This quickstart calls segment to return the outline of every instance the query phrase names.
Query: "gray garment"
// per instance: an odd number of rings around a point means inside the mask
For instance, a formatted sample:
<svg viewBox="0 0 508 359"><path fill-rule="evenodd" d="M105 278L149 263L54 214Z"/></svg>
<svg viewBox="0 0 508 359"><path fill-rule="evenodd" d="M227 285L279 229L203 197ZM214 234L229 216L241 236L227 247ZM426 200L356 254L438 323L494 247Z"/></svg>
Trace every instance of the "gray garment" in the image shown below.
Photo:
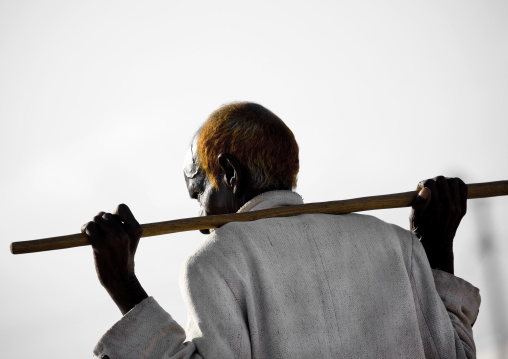
<svg viewBox="0 0 508 359"><path fill-rule="evenodd" d="M94 351L95 356L107 355L111 358L418 358L475 358L475 349L471 326L475 321L480 305L479 291L466 281L444 272L431 270L423 248L416 237L408 231L370 216L353 214L339 216L316 214L228 224L210 234L185 265L181 274L181 287L190 312L187 333L150 297L131 310L102 337ZM241 212L303 203L299 195L289 191L275 191L260 195L242 207Z"/></svg>

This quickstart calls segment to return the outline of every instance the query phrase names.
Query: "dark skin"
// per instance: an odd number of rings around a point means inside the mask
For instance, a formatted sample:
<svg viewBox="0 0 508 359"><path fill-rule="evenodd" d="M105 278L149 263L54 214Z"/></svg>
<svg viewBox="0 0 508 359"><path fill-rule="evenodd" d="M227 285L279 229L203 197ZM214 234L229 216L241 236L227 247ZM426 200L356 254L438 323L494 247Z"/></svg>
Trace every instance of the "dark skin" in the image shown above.
<svg viewBox="0 0 508 359"><path fill-rule="evenodd" d="M141 227L125 204L120 204L114 214L101 212L82 227L81 231L89 236L92 245L96 270L100 282L117 305L123 315L148 296L137 279L134 269L134 257L142 232ZM184 175L190 197L197 200L201 207L200 216L231 213L235 213L248 201L262 192L249 187L241 165L235 157L227 153L223 153L218 156L221 171L217 189L213 187L203 172L193 168L193 162L185 165ZM202 230L206 234L210 231Z"/></svg>
<svg viewBox="0 0 508 359"><path fill-rule="evenodd" d="M124 315L136 305L147 298L147 294L136 277L134 267L134 256L142 233L142 229L130 210L125 204L120 204L114 214L101 212L82 227L82 232L87 234L92 245L96 270L100 282ZM417 189L422 190L414 203L410 218L411 228L421 240L432 268L441 269L453 274L453 239L458 226L466 211L467 188L460 179L437 178L420 182ZM223 153L218 156L221 171L217 189L213 187L204 173L196 168L194 156L189 156L184 169L184 175L190 197L197 200L201 205L200 215L208 215L236 213L245 203L262 192L249 188L249 174L235 157L227 153Z"/></svg>
<svg viewBox="0 0 508 359"><path fill-rule="evenodd" d="M420 192L413 204L410 219L410 227L420 240L426 252L428 260L431 268L445 271L449 273L454 274L453 240L460 222L466 213L467 209L467 186L463 181L458 178L446 178L441 175L432 179L422 181L418 184L417 188Z"/></svg>
<svg viewBox="0 0 508 359"><path fill-rule="evenodd" d="M221 170L218 183L218 188L214 188L206 176L202 171L197 171L195 175L190 176L184 171L184 176L189 195L191 199L196 199L200 205L200 216L235 213L248 201L262 192L254 190L248 186L243 176L245 172L237 159L233 156L227 153L222 153L217 157ZM207 234L210 230L202 230L201 232Z"/></svg>
<svg viewBox="0 0 508 359"><path fill-rule="evenodd" d="M91 242L96 270L100 283L104 287L118 307L123 315L148 296L137 279L134 269L134 256L143 230L132 214L129 208L124 204L120 204L114 214L101 212L81 228L82 232L87 234Z"/></svg>

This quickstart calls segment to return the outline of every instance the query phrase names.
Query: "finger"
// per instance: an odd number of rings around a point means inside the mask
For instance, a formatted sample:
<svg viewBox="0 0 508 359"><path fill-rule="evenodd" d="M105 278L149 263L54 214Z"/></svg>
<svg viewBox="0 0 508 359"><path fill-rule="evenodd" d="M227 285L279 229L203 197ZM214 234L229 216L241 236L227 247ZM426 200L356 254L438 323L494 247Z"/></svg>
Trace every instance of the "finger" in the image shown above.
<svg viewBox="0 0 508 359"><path fill-rule="evenodd" d="M433 179L435 183L434 200L435 203L441 203L441 204L446 201L450 204L451 199L450 188L449 190L447 179L443 176L438 176Z"/></svg>
<svg viewBox="0 0 508 359"><path fill-rule="evenodd" d="M466 184L459 178L457 178L459 183L460 200L461 212L465 215L467 211L467 204L468 188Z"/></svg>
<svg viewBox="0 0 508 359"><path fill-rule="evenodd" d="M416 211L421 212L425 211L425 210L429 204L431 199L431 193L430 189L426 188L421 189L412 205L412 208Z"/></svg>
<svg viewBox="0 0 508 359"><path fill-rule="evenodd" d="M83 225L81 229L83 233L87 235L92 245L92 247L96 247L102 243L101 239L100 241L101 235L100 237L99 231L96 225L93 221L91 221Z"/></svg>
<svg viewBox="0 0 508 359"><path fill-rule="evenodd" d="M117 233L118 225L114 220L108 220L103 216L107 215L105 214L101 216L98 215L93 218L93 221L99 229L107 233L111 234L115 234Z"/></svg>
<svg viewBox="0 0 508 359"><path fill-rule="evenodd" d="M128 206L124 204L119 204L115 212L116 215L124 222L130 232L134 231L136 235L141 236L142 232L142 229L138 222L135 218Z"/></svg>
<svg viewBox="0 0 508 359"><path fill-rule="evenodd" d="M118 215L121 220L128 225L132 226L136 226L139 225L139 224L132 213L128 206L124 204L121 204L117 206L117 208L114 214Z"/></svg>
<svg viewBox="0 0 508 359"><path fill-rule="evenodd" d="M109 213L105 213L102 217L105 219L111 224L115 231L115 233L123 233L128 230L124 224L121 220L118 215Z"/></svg>
<svg viewBox="0 0 508 359"><path fill-rule="evenodd" d="M452 202L455 207L456 207L457 211L461 211L461 202L459 184L458 178L447 178L447 182L449 189Z"/></svg>
<svg viewBox="0 0 508 359"><path fill-rule="evenodd" d="M427 188L421 189L412 205L412 210L409 218L410 224L410 228L417 236L421 236L420 229L424 217L424 213L429 204L431 200L431 191Z"/></svg>
<svg viewBox="0 0 508 359"><path fill-rule="evenodd" d="M86 228L89 222L88 222L84 224L83 224L81 228L81 233L86 234Z"/></svg>
<svg viewBox="0 0 508 359"><path fill-rule="evenodd" d="M454 207L455 203L452 198L450 191L450 187L448 185L448 181L443 176L439 176L435 178L436 182L436 186L438 190L439 202L444 208L448 208L452 210L456 209Z"/></svg>
<svg viewBox="0 0 508 359"><path fill-rule="evenodd" d="M435 188L436 179L443 176L436 176L436 177L429 179L423 180L418 183L417 188L416 190L420 191L421 190L426 187L427 187L430 189Z"/></svg>
<svg viewBox="0 0 508 359"><path fill-rule="evenodd" d="M432 209L436 207L437 200L438 202L439 200L439 194L437 189L436 180L437 177L433 179L428 179L420 182L420 183L422 187L420 188L426 188L430 191L432 195L431 200L428 206L429 209Z"/></svg>
<svg viewBox="0 0 508 359"><path fill-rule="evenodd" d="M91 221L86 223L81 227L81 233L88 235L89 235L90 228L93 226L94 227L95 227L95 223Z"/></svg>
<svg viewBox="0 0 508 359"><path fill-rule="evenodd" d="M118 215L109 213L104 213L102 216L102 218L106 219L108 221L112 221L112 223L121 224L122 224L121 220Z"/></svg>

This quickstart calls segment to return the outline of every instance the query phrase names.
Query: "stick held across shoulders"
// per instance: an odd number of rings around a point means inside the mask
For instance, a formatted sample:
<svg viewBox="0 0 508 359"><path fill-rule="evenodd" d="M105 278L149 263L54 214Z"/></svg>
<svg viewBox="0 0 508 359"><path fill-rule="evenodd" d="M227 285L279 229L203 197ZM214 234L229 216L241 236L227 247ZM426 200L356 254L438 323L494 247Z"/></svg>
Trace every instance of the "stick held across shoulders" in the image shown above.
<svg viewBox="0 0 508 359"><path fill-rule="evenodd" d="M308 213L343 214L370 210L409 207L417 196L418 190L400 193L336 201L312 203L250 212L187 218L161 222L142 224L143 232L142 237L146 237L195 230L217 228L229 222L236 222L251 221L266 218L293 216ZM91 245L86 234L78 233L70 235L11 243L10 248L12 254L22 254ZM508 180L502 181L468 184L468 199L491 197L508 195Z"/></svg>

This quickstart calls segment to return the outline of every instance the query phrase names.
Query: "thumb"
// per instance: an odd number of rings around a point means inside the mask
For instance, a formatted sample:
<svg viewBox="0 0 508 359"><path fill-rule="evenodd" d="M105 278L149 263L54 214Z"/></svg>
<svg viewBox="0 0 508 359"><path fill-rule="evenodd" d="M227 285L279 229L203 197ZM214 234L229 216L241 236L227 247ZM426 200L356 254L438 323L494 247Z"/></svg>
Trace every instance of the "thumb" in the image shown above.
<svg viewBox="0 0 508 359"><path fill-rule="evenodd" d="M423 215L430 202L431 198L431 190L426 187L421 189L417 196L412 205L412 210L410 216L410 227L411 231L415 233L419 238L421 234L420 229L421 223L424 216Z"/></svg>
<svg viewBox="0 0 508 359"><path fill-rule="evenodd" d="M129 234L137 237L141 236L143 231L137 220L135 218L128 206L124 204L119 204L115 212L115 213L126 226Z"/></svg>
<svg viewBox="0 0 508 359"><path fill-rule="evenodd" d="M419 214L422 214L428 206L430 202L431 198L431 191L429 188L425 187L421 189L417 196L412 205L413 210Z"/></svg>

